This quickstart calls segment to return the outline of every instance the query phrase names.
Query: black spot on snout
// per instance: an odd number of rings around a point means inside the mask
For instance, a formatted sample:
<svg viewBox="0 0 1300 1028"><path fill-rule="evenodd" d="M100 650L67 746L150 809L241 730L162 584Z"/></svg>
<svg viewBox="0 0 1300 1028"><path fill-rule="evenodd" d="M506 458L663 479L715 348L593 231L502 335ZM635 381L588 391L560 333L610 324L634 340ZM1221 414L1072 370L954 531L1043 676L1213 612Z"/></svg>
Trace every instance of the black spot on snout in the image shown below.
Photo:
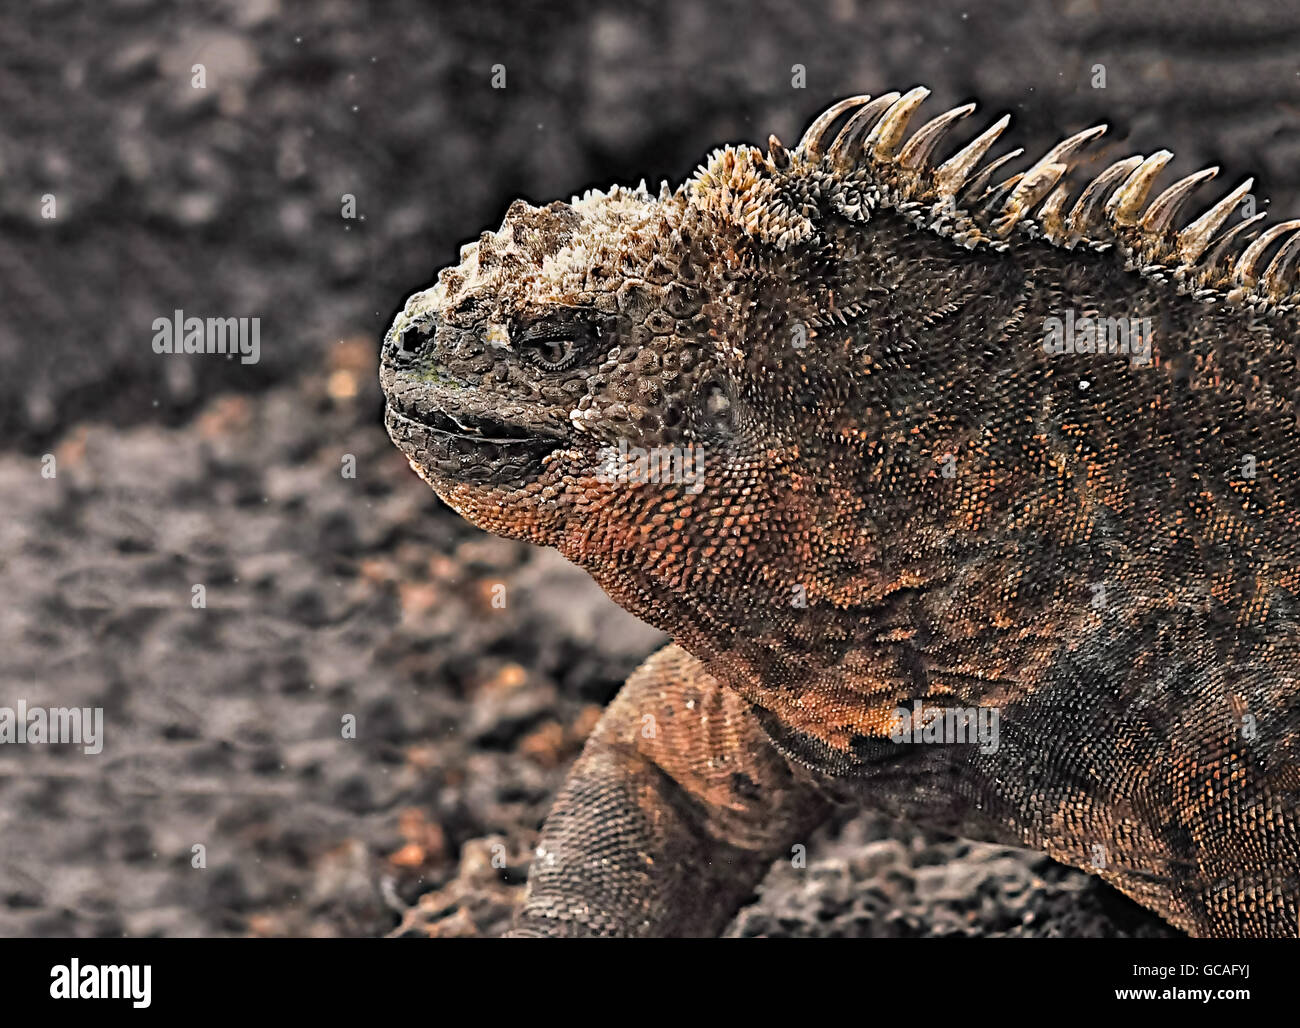
<svg viewBox="0 0 1300 1028"><path fill-rule="evenodd" d="M430 326L416 322L408 325L401 333L391 338L389 342L390 355L396 364L408 363L417 359L428 353L434 343L434 333Z"/></svg>

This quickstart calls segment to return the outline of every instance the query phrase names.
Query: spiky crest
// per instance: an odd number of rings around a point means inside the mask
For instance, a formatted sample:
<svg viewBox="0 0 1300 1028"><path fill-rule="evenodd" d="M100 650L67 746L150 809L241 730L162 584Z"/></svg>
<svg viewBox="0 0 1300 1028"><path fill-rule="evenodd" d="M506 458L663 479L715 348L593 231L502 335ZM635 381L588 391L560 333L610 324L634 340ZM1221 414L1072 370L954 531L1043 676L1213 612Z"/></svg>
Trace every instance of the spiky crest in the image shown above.
<svg viewBox="0 0 1300 1028"><path fill-rule="evenodd" d="M1091 145L1107 130L1100 124L1063 139L1022 172L990 186L994 171L1023 152L1018 149L989 162L984 159L1011 121L1006 114L944 161L935 156L939 144L956 123L974 111L974 103L956 107L927 122L906 139L909 122L930 91L918 86L906 93L851 96L830 106L812 122L795 149L788 149L773 135L766 154L752 147L718 149L683 192L696 217L710 216L782 249L812 237L816 212L800 199L826 200L836 212L865 220L876 207L893 208L916 225L968 249L1008 250L1015 238L1028 236L1065 249L1113 250L1128 267L1205 302L1228 302L1266 312L1285 313L1300 303L1300 220L1262 227L1260 214L1220 231L1254 184L1247 179L1199 217L1179 228L1179 217L1194 191L1219 172L1211 167L1179 179L1148 203L1153 184L1173 156L1168 150L1120 159L1098 173L1082 171Z"/></svg>

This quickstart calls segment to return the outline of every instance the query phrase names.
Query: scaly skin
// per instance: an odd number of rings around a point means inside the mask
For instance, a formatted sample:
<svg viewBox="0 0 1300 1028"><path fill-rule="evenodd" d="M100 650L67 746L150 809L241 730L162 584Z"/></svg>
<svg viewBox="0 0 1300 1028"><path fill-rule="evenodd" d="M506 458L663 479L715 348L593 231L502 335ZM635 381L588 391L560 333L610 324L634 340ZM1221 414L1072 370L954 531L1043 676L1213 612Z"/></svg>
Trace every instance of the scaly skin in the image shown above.
<svg viewBox="0 0 1300 1028"><path fill-rule="evenodd" d="M716 934L767 868L837 803L866 804L958 834L1028 846L1099 875L1184 930L1201 935L1297 935L1300 751L1297 518L1300 514L1294 228L1219 232L1244 190L1180 231L1179 206L1204 174L1148 200L1167 153L1082 173L1079 153L1101 130L1074 136L1020 175L990 188L981 162L1003 121L943 165L930 152L962 108L903 140L923 90L837 104L794 149L725 148L677 191L620 190L535 209L521 202L399 313L385 342L381 371L390 435L444 501L487 531L558 547L622 605L676 640L633 675L594 733L547 821L516 932L549 935ZM1149 352L1047 353L1045 330L1065 316L1148 319ZM998 715L997 745L898 742L896 710L974 708ZM648 476L620 447L677 457L674 475Z"/></svg>

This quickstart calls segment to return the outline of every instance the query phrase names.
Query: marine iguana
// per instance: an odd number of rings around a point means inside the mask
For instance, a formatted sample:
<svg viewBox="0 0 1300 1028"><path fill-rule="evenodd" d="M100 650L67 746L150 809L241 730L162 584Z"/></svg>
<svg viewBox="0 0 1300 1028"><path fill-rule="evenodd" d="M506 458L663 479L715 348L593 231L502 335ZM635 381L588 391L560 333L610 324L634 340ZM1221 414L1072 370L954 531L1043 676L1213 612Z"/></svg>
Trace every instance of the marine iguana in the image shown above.
<svg viewBox="0 0 1300 1028"><path fill-rule="evenodd" d="M996 170L1021 151L986 161L1007 117L941 161L938 146L975 105L953 108L908 134L927 89L842 99L815 120L796 147L725 146L678 189L613 188L538 207L519 201L394 318L380 362L389 435L447 504L487 531L557 547L622 605L675 639L631 675L588 741L544 826L515 935L700 935L720 932L769 866L839 804L869 805L951 833L1030 847L1096 874L1192 935L1297 936L1300 667L1300 463L1296 355L1300 222L1237 216L1249 179L1190 222L1183 207L1217 168L1186 176L1148 201L1169 151L1092 166L1100 125L1064 139L1022 172L997 182Z"/></svg>

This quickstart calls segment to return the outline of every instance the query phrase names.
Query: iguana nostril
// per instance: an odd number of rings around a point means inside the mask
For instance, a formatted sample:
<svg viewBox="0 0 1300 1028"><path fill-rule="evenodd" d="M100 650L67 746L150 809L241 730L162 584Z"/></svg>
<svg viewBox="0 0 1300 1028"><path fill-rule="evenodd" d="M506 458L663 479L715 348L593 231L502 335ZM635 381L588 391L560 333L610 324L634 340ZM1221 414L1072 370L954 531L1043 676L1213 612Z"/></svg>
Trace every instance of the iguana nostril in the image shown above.
<svg viewBox="0 0 1300 1028"><path fill-rule="evenodd" d="M430 337L424 333L415 324L405 328L397 340L397 349L399 354L406 356L415 356L424 348Z"/></svg>

